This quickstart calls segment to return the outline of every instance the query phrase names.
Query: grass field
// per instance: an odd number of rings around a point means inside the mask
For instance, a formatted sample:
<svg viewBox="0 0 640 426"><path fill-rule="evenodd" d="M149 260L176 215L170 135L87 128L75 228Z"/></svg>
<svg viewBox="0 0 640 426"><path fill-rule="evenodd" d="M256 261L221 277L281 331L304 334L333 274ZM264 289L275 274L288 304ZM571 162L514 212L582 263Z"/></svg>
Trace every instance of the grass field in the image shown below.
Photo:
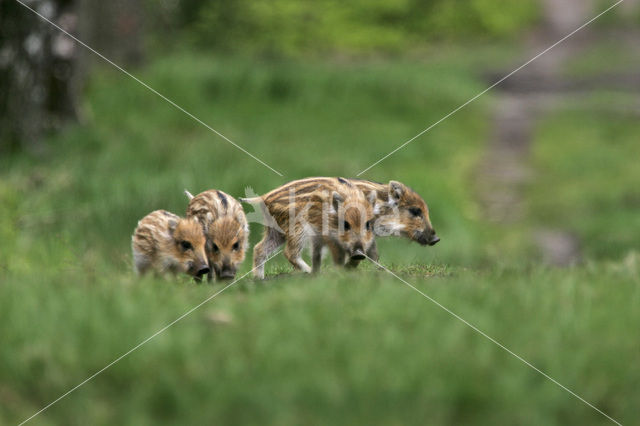
<svg viewBox="0 0 640 426"><path fill-rule="evenodd" d="M138 73L142 79L282 173L279 177L117 71L103 70L92 77L86 98L84 123L50 139L47 160L24 155L0 160L0 423L18 423L223 287L196 284L185 278L175 280L139 279L131 272L130 237L138 219L159 207L182 215L187 204L182 189L197 191L215 187L240 197L248 185L261 194L287 181L313 175L352 176L487 86L476 71L510 64L510 48L449 48L434 51L429 60L316 63L273 63L178 54L153 62ZM281 255L268 264L265 283L245 278L32 420L33 424L549 424L603 424L611 422L383 270L364 263L357 273L327 268L314 278L293 272ZM485 221L478 199L476 176L489 134L491 95L484 96L363 176L376 181L401 180L425 197L442 242L431 249L393 238L379 241L382 262L406 280L625 425L637 423L640 394L640 283L638 166L640 125L635 115L594 113L614 95L597 93L590 102L567 106L538 123L531 155L537 178L526 188L527 217L519 224L503 226ZM580 238L584 261L564 270L542 266L531 237L541 225L568 229ZM261 227L252 225L252 243L260 239ZM250 270L251 253L238 276Z"/></svg>

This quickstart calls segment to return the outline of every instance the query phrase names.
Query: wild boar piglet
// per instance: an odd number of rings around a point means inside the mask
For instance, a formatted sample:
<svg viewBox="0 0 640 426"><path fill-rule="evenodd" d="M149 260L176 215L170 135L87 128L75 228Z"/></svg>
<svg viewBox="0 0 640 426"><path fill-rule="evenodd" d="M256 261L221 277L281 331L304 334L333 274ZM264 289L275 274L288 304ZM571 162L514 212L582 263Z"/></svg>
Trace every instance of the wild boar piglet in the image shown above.
<svg viewBox="0 0 640 426"><path fill-rule="evenodd" d="M194 219L185 219L164 210L158 210L149 214L139 221L132 237L132 247L134 266L135 270L141 275L153 270L156 274L173 273L186 273L199 280L205 274L209 273L209 267L205 252L205 237L200 224Z"/></svg>
<svg viewBox="0 0 640 426"><path fill-rule="evenodd" d="M349 179L349 181L361 190L368 196L375 192L374 209L374 233L376 237L397 236L403 237L419 243L419 244L432 246L441 241L430 221L429 210L424 200L412 189L400 182L392 180L387 184L358 179ZM327 242L335 262L349 266L357 266L358 260L345 259L347 254L333 243ZM366 255L377 261L379 257L376 245L374 241Z"/></svg>
<svg viewBox="0 0 640 426"><path fill-rule="evenodd" d="M373 241L373 201L376 193L370 193L368 201L363 192L344 178L317 177L293 181L273 190L265 195L241 200L261 207L265 225L264 238L254 247L254 274L257 278L264 279L264 263L273 252L286 242L284 255L295 268L307 272L316 271L320 268L322 247L329 242L352 259L364 259ZM310 243L312 248L312 269L301 257L302 249Z"/></svg>
<svg viewBox="0 0 640 426"><path fill-rule="evenodd" d="M208 281L212 280L214 273L217 280L224 279L233 279L240 264L244 261L248 243L249 229L246 217L240 203L233 197L219 190L207 190L193 197L188 191L184 191L190 200L187 209L187 217L195 218L201 225L206 237L206 251L209 264L212 270L208 276Z"/></svg>

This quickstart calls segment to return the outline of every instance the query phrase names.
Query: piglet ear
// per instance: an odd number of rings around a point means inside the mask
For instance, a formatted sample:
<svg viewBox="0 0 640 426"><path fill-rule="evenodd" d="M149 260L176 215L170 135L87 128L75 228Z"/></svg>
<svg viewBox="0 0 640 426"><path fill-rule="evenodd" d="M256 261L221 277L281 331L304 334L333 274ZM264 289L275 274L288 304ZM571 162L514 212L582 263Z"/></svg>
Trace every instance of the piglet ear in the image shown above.
<svg viewBox="0 0 640 426"><path fill-rule="evenodd" d="M371 191L367 196L367 201L372 205L370 206L375 206L377 199L377 192L375 191Z"/></svg>
<svg viewBox="0 0 640 426"><path fill-rule="evenodd" d="M397 181L390 181L389 184L389 197L395 200L397 200L402 197L405 191L405 186L401 183Z"/></svg>
<svg viewBox="0 0 640 426"><path fill-rule="evenodd" d="M177 226L177 221L174 219L169 219L168 224L169 233L172 235L173 235Z"/></svg>
<svg viewBox="0 0 640 426"><path fill-rule="evenodd" d="M239 223L243 225L246 224L245 217L243 210L237 210L234 216L235 220Z"/></svg>
<svg viewBox="0 0 640 426"><path fill-rule="evenodd" d="M340 206L344 201L344 198L338 193L334 191L332 194L332 204L335 210L338 211Z"/></svg>
<svg viewBox="0 0 640 426"><path fill-rule="evenodd" d="M236 212L235 217L236 221L241 225L245 233L249 233L249 226L245 215L243 210L240 210Z"/></svg>

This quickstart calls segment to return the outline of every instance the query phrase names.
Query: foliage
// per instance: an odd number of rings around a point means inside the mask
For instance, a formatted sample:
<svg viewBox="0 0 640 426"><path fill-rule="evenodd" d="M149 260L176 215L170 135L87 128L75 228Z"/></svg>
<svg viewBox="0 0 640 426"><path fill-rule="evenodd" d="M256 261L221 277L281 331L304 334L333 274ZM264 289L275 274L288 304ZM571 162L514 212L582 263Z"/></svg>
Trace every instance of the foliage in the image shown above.
<svg viewBox="0 0 640 426"><path fill-rule="evenodd" d="M538 17L538 3L532 0L515 2L488 0L359 0L346 2L334 0L304 1L292 0L268 0L202 1L186 0L174 4L155 16L173 16L185 38L195 43L200 50L252 53L273 56L287 56L339 54L364 54L378 52L397 52L403 49L428 45L436 40L479 38L484 39L512 38L532 25Z"/></svg>

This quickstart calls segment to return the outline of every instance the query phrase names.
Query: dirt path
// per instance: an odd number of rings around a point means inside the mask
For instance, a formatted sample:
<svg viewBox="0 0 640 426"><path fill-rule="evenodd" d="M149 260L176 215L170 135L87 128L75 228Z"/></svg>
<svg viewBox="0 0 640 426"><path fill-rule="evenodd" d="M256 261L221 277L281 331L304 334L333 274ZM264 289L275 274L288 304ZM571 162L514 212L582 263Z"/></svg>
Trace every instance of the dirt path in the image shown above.
<svg viewBox="0 0 640 426"><path fill-rule="evenodd" d="M494 107L493 128L485 156L480 167L478 179L480 203L488 219L496 223L513 224L523 221L527 215L524 199L524 191L535 175L530 162L530 153L536 118L547 113L563 98L574 92L584 92L602 85L613 84L619 89L633 88L638 90L640 80L635 75L594 77L586 81L566 80L562 75L562 70L568 59L577 55L587 46L601 37L596 31L596 27L587 27L545 54L497 87L494 95L497 99ZM536 55L581 25L595 15L591 0L542 0L544 17L540 25L525 41L525 51L523 62ZM565 229L537 229L533 238L547 263L560 266L568 265L580 261L580 244L577 237ZM510 70L488 77L489 82L493 83Z"/></svg>

